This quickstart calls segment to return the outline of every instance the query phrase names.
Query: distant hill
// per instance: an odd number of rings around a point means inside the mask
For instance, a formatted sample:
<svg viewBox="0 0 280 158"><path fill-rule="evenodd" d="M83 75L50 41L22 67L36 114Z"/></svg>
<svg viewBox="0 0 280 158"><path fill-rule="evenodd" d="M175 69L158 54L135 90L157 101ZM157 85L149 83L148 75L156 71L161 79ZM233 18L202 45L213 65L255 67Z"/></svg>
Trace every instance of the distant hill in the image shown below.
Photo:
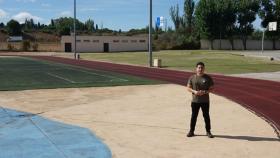
<svg viewBox="0 0 280 158"><path fill-rule="evenodd" d="M35 42L35 41L38 42L60 42L61 38L58 36L50 33L46 33L39 31L33 31L29 32L24 32L23 35L24 40L29 40Z"/></svg>
<svg viewBox="0 0 280 158"><path fill-rule="evenodd" d="M34 42L43 42L41 43L48 42L60 42L61 38L60 36L51 32L49 33L36 30L37 31L33 31L23 32L23 38L24 40L28 40ZM136 36L145 37L148 35L144 33L133 34L125 33L118 33L114 32L110 33L99 33L101 32L95 33L89 33L81 32L77 34L79 35L86 36ZM0 30L0 42L6 42L6 41L9 36L8 34L4 29Z"/></svg>
<svg viewBox="0 0 280 158"><path fill-rule="evenodd" d="M39 31L31 31L29 32L23 32L23 39L26 40L32 41L35 42L35 41L38 42L60 42L60 39L62 39L58 36L50 33L46 33ZM9 36L5 30L1 30L0 33L0 42L6 42L6 41Z"/></svg>

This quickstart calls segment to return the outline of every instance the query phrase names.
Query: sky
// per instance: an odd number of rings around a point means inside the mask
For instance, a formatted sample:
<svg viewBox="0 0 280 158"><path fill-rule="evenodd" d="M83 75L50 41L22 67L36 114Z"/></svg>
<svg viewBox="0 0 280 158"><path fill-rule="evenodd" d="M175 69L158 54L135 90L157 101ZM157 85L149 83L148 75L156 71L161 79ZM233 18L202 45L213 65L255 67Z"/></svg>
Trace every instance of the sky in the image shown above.
<svg viewBox="0 0 280 158"><path fill-rule="evenodd" d="M99 25L99 27L103 26L103 28L110 28L110 29L127 31L133 28L143 28L147 26L149 22L149 0L77 0L77 18L83 22L84 22L88 19L93 19L95 23ZM22 23L24 22L26 18L28 19L32 18L35 22L39 22L45 24L50 24L51 19L55 19L59 17L73 17L73 4L74 0L0 0L0 22L7 23L10 19L14 19ZM172 22L170 18L169 11L170 7L179 4L180 8L180 14L183 15L183 6L184 0L153 0L153 21L156 21L156 17L162 16L167 19L167 26L174 27ZM260 26L260 20L257 20L254 24L258 29Z"/></svg>

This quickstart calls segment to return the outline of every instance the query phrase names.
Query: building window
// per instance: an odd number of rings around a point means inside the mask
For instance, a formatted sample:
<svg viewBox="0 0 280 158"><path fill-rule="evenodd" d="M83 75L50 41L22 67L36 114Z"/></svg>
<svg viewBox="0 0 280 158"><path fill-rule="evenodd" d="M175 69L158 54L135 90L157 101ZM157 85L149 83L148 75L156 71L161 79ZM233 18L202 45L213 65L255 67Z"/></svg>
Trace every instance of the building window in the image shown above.
<svg viewBox="0 0 280 158"><path fill-rule="evenodd" d="M140 43L145 43L147 41L145 40L139 40Z"/></svg>
<svg viewBox="0 0 280 158"><path fill-rule="evenodd" d="M118 43L120 41L118 40L113 40L114 43Z"/></svg>
<svg viewBox="0 0 280 158"><path fill-rule="evenodd" d="M76 40L76 42L81 42L81 40Z"/></svg>
<svg viewBox="0 0 280 158"><path fill-rule="evenodd" d="M122 40L123 43L128 43L128 40Z"/></svg>
<svg viewBox="0 0 280 158"><path fill-rule="evenodd" d="M99 43L99 40L94 40L91 42L95 43Z"/></svg>
<svg viewBox="0 0 280 158"><path fill-rule="evenodd" d="M84 42L90 42L90 40L84 40Z"/></svg>
<svg viewBox="0 0 280 158"><path fill-rule="evenodd" d="M131 40L131 43L137 43L137 40Z"/></svg>

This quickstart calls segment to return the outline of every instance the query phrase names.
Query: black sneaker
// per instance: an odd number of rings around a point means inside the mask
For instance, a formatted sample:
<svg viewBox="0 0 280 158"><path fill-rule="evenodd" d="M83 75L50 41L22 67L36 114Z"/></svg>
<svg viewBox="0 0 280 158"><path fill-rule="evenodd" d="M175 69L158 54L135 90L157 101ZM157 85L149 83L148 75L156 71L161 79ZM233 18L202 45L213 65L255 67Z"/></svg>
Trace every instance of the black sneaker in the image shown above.
<svg viewBox="0 0 280 158"><path fill-rule="evenodd" d="M214 138L214 137L211 132L207 132L208 139L209 138Z"/></svg>
<svg viewBox="0 0 280 158"><path fill-rule="evenodd" d="M191 137L196 136L193 134L195 133L190 131L187 135L187 137Z"/></svg>

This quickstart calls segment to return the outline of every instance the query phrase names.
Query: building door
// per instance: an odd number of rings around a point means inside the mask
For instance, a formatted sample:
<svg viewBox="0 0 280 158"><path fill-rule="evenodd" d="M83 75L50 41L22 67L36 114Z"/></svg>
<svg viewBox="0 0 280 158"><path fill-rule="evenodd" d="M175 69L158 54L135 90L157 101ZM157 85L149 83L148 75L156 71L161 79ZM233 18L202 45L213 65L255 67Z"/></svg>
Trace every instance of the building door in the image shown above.
<svg viewBox="0 0 280 158"><path fill-rule="evenodd" d="M104 43L104 52L109 52L109 43Z"/></svg>
<svg viewBox="0 0 280 158"><path fill-rule="evenodd" d="M72 44L70 43L65 43L65 52L72 52Z"/></svg>

